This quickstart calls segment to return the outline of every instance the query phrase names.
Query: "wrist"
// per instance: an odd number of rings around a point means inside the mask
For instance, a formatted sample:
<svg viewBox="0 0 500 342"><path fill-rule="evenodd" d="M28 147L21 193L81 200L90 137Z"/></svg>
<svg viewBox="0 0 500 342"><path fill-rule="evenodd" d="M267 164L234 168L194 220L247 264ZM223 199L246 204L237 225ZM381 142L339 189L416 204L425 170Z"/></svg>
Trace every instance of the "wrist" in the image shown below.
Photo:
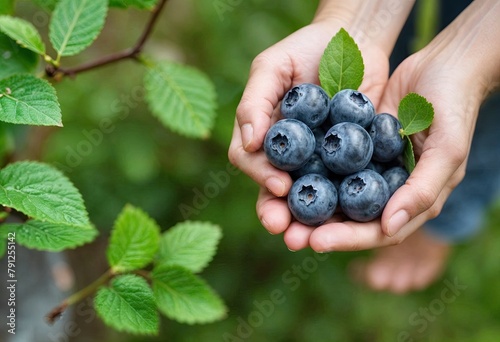
<svg viewBox="0 0 500 342"><path fill-rule="evenodd" d="M477 91L481 100L490 92L497 88L500 83L500 45L495 43L500 35L500 3L496 0L475 0L465 10L422 51L428 61L439 61L444 67L454 70L458 73L457 77L467 84L469 88Z"/></svg>
<svg viewBox="0 0 500 342"><path fill-rule="evenodd" d="M322 23L339 27L344 27L360 46L377 46L389 57L396 41L403 26L407 19L415 0L406 0L402 1L388 0L375 0L371 1L359 0L342 1L334 0L321 0L312 23Z"/></svg>

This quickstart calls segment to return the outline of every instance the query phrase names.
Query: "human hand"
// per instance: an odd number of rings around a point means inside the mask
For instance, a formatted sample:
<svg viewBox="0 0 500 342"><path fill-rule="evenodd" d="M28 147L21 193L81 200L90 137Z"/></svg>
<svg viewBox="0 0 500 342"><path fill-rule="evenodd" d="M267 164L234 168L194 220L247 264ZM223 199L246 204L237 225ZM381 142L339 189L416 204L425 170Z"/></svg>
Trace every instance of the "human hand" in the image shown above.
<svg viewBox="0 0 500 342"><path fill-rule="evenodd" d="M316 22L296 32L259 55L253 62L248 83L239 106L229 153L230 160L252 178L262 187L257 204L257 213L264 227L274 234L284 232L291 223L291 216L284 198L291 186L292 181L288 173L278 170L269 163L261 147L265 135L270 126L279 118L279 103L287 91L294 85L305 82L319 84L318 75L318 65L327 44L341 26L329 23ZM388 78L388 55L376 46L360 46L365 62L365 77L360 89L377 105Z"/></svg>
<svg viewBox="0 0 500 342"><path fill-rule="evenodd" d="M378 108L379 112L396 113L399 100L410 92L415 92L425 97L434 105L435 117L431 128L412 137L414 148L418 161L415 169L406 183L392 196L379 220L364 224L347 221L336 218L324 225L315 229L294 223L286 231L285 240L290 249L298 249L310 246L317 251L323 252L335 250L356 250L376 248L400 243L428 220L438 215L451 192L463 178L479 109L487 93L497 86L500 79L500 49L488 43L489 35L500 32L500 26L494 15L489 12L492 8L486 0L481 4L475 3L450 27L441 34L428 46L419 52L411 56L400 65L389 81ZM483 18L479 23L468 20L467 29L463 28L465 19L471 16L477 16ZM464 36L456 36L457 28L452 26L462 26L461 32ZM498 3L494 7L497 14L500 10ZM484 16L479 15L484 10Z"/></svg>

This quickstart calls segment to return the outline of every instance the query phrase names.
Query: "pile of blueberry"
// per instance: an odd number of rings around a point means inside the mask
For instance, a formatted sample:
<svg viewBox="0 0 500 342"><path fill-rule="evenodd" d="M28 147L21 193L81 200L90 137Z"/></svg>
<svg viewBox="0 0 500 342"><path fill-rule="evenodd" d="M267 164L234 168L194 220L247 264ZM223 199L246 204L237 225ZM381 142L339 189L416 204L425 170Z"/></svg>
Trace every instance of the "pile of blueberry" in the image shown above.
<svg viewBox="0 0 500 342"><path fill-rule="evenodd" d="M376 114L372 102L362 93L356 90L346 89L335 94L331 100L321 87L313 84L305 83L294 87L287 92L281 104L281 113L284 118L276 122L267 132L264 143L264 150L270 163L279 169L289 172L294 182L288 195L288 205L291 212L297 220L307 225L318 226L330 218L339 207L344 215L353 220L361 222L367 222L379 217L392 194L405 182L409 175L402 165L402 157L404 142L400 134L401 125L397 118L387 113Z"/></svg>

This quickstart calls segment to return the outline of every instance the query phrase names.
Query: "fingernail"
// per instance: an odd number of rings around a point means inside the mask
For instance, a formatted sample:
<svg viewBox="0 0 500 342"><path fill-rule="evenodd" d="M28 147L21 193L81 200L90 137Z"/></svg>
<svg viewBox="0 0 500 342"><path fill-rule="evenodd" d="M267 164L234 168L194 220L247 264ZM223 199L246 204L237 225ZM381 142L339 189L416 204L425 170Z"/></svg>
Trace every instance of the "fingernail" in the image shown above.
<svg viewBox="0 0 500 342"><path fill-rule="evenodd" d="M289 248L287 249L291 252L295 252L294 253L297 251Z"/></svg>
<svg viewBox="0 0 500 342"><path fill-rule="evenodd" d="M251 124L250 123L246 123L248 124L245 124L241 127L242 141L244 149L248 149L247 148L251 143L253 139L253 128Z"/></svg>
<svg viewBox="0 0 500 342"><path fill-rule="evenodd" d="M410 218L408 214L405 210L400 210L389 219L387 230L387 235L390 237L394 236L397 233L401 230L401 228L409 222Z"/></svg>
<svg viewBox="0 0 500 342"><path fill-rule="evenodd" d="M276 177L272 177L268 179L267 179L265 183L266 188L272 193L276 196L281 197L284 195L285 191L285 183L280 179Z"/></svg>

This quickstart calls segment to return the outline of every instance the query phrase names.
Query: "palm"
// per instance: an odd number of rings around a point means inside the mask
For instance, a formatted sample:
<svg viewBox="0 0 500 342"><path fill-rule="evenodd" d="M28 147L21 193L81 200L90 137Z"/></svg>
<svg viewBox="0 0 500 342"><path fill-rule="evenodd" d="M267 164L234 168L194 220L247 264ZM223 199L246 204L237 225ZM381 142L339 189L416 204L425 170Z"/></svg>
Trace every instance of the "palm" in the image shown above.
<svg viewBox="0 0 500 342"><path fill-rule="evenodd" d="M319 84L318 73L319 63L324 52L326 46L335 33L331 29L327 30L319 24L311 24L292 34L274 47L272 53L283 53L281 58L285 63L287 72L285 81L289 85L307 82ZM387 57L381 50L376 47L365 47L361 46L365 67L364 80L359 90L366 94L377 107L383 91L388 79L388 70L389 66ZM279 88L277 98L283 98L284 92Z"/></svg>

